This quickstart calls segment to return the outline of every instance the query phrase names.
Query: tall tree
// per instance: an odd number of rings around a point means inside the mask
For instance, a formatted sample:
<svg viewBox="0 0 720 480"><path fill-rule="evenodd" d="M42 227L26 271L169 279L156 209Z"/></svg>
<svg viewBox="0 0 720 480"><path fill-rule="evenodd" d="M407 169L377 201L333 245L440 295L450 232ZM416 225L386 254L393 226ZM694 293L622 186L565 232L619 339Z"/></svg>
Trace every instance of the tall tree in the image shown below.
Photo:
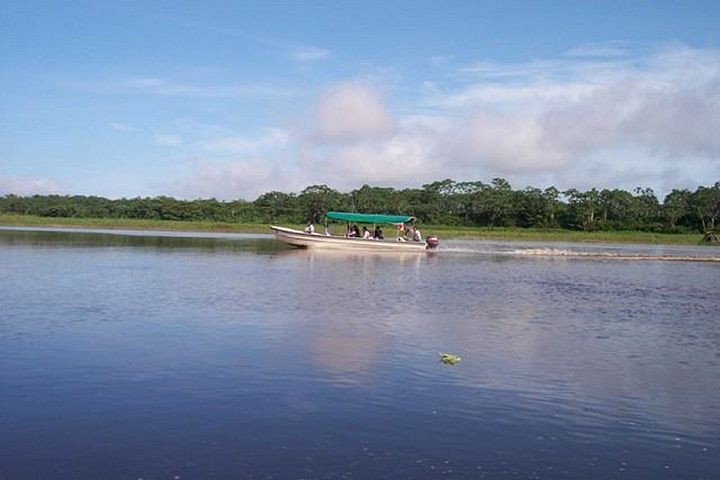
<svg viewBox="0 0 720 480"><path fill-rule="evenodd" d="M711 187L700 186L691 196L690 203L693 210L699 218L701 227L704 232L715 231L718 220L720 216L720 180Z"/></svg>
<svg viewBox="0 0 720 480"><path fill-rule="evenodd" d="M278 191L273 191L263 194L254 201L254 205L261 212L261 217L268 221L275 221L281 219L291 219L297 222L302 221L296 213L296 198L294 194L290 194Z"/></svg>
<svg viewBox="0 0 720 480"><path fill-rule="evenodd" d="M568 200L569 212L573 221L573 225L581 227L584 231L589 231L594 229L596 225L596 218L600 204L600 194L596 189L592 189L586 192L582 192L575 189L571 189L564 192Z"/></svg>
<svg viewBox="0 0 720 480"><path fill-rule="evenodd" d="M306 188L297 196L297 204L305 220L317 222L325 215L328 210L338 209L342 202L342 194L324 184L322 185L313 185Z"/></svg>
<svg viewBox="0 0 720 480"><path fill-rule="evenodd" d="M673 229L677 227L680 220L685 216L691 213L690 208L691 192L687 189L673 189L665 198L663 202L663 211L670 228Z"/></svg>

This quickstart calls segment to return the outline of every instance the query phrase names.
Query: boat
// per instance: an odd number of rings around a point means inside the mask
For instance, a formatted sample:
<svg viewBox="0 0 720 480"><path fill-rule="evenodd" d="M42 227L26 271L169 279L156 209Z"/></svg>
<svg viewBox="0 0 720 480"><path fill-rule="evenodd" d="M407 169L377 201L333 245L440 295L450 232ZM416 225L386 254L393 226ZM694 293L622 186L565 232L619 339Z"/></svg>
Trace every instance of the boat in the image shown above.
<svg viewBox="0 0 720 480"><path fill-rule="evenodd" d="M401 252L413 252L420 253L435 250L439 243L436 236L428 236L425 242L405 241L400 241L395 237L383 239L368 239L353 237L328 235L315 232L311 233L286 227L271 225L270 229L275 233L276 239L297 248L315 248L339 250ZM326 213L326 219L345 221L349 223L360 223L376 225L382 224L403 225L414 220L411 216L355 213L345 212L331 212Z"/></svg>

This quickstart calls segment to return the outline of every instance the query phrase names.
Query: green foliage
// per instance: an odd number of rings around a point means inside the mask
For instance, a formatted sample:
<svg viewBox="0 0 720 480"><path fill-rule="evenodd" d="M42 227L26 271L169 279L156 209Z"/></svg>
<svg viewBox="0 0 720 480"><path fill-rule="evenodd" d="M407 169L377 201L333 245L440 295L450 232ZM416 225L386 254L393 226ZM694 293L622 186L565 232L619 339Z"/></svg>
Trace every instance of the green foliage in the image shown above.
<svg viewBox="0 0 720 480"><path fill-rule="evenodd" d="M692 210L698 217L702 226L702 230L706 232L715 231L717 223L720 218L720 181L715 183L713 187L699 187L696 191L690 198L689 204Z"/></svg>
<svg viewBox="0 0 720 480"><path fill-rule="evenodd" d="M421 223L459 227L492 227L557 228L589 231L620 231L625 230L668 233L715 230L720 222L720 181L711 186L700 186L695 191L675 189L660 203L651 188L638 188L631 192L618 189L581 191L573 188L562 193L553 186L542 190L532 187L516 190L503 178L493 178L489 184L480 181L462 182L447 179L426 184L419 188L397 189L365 185L348 193L340 192L326 185L311 185L298 194L273 191L264 194L251 202L242 200L224 201L213 199L180 200L169 197L108 199L94 196L37 195L25 197L9 194L0 197L0 214L18 214L54 218L86 218L164 220L183 222L211 221L236 224L265 223L302 224L309 220L320 222L328 210L414 215Z"/></svg>
<svg viewBox="0 0 720 480"><path fill-rule="evenodd" d="M297 206L300 212L308 221L319 222L326 212L330 210L339 210L343 204L342 194L324 184L310 186L303 190L297 198Z"/></svg>

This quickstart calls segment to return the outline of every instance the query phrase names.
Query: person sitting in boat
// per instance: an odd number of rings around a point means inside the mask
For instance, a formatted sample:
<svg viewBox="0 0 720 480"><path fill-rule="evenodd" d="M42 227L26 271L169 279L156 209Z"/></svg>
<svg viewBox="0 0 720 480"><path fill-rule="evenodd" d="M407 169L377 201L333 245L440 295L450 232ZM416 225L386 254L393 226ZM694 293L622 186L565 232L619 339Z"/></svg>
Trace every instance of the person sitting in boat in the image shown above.
<svg viewBox="0 0 720 480"><path fill-rule="evenodd" d="M315 229L314 228L312 221L308 221L307 225L304 230L305 233L310 234L314 234Z"/></svg>
<svg viewBox="0 0 720 480"><path fill-rule="evenodd" d="M347 235L347 237L351 238L355 238L360 237L360 235L359 228L354 223L349 229Z"/></svg>
<svg viewBox="0 0 720 480"><path fill-rule="evenodd" d="M367 228L365 225L363 228L363 233L362 238L365 239L371 239L372 237L371 233Z"/></svg>
<svg viewBox="0 0 720 480"><path fill-rule="evenodd" d="M405 235L406 233L404 224L398 224L397 227L397 241L402 242L406 242Z"/></svg>
<svg viewBox="0 0 720 480"><path fill-rule="evenodd" d="M406 227L403 234L405 240L408 241L412 240L413 235L413 231L412 228L408 227Z"/></svg>
<svg viewBox="0 0 720 480"><path fill-rule="evenodd" d="M416 242L422 242L422 238L420 230L415 226L413 226L412 229L412 240Z"/></svg>
<svg viewBox="0 0 720 480"><path fill-rule="evenodd" d="M375 230L374 231L373 238L377 240L381 240L384 238L383 233L383 232L380 226L376 226Z"/></svg>

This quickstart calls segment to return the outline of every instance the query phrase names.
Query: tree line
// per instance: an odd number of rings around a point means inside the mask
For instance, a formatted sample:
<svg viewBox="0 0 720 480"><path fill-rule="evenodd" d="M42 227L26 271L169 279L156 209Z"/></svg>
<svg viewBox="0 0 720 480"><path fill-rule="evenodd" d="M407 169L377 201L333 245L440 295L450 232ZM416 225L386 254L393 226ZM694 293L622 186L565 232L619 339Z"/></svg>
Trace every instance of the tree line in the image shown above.
<svg viewBox="0 0 720 480"><path fill-rule="evenodd" d="M253 201L238 200L224 201L213 199L181 200L165 196L141 198L110 199L94 196L64 195L44 195L20 196L9 194L0 197L0 213L27 214L50 217L116 218L249 223L302 223L308 220L319 222L328 210L374 213L399 213L413 215L422 223L448 226L558 228L582 230L635 230L672 233L715 230L720 216L720 180L711 186L699 186L694 192L687 189L674 189L660 202L651 188L637 188L630 192L621 189L559 190L554 187L542 189L532 187L516 190L504 179L496 178L489 182L459 182L449 179L428 183L419 188L398 189L365 185L349 192L341 192L326 185L312 185L297 193L273 191L262 194Z"/></svg>

